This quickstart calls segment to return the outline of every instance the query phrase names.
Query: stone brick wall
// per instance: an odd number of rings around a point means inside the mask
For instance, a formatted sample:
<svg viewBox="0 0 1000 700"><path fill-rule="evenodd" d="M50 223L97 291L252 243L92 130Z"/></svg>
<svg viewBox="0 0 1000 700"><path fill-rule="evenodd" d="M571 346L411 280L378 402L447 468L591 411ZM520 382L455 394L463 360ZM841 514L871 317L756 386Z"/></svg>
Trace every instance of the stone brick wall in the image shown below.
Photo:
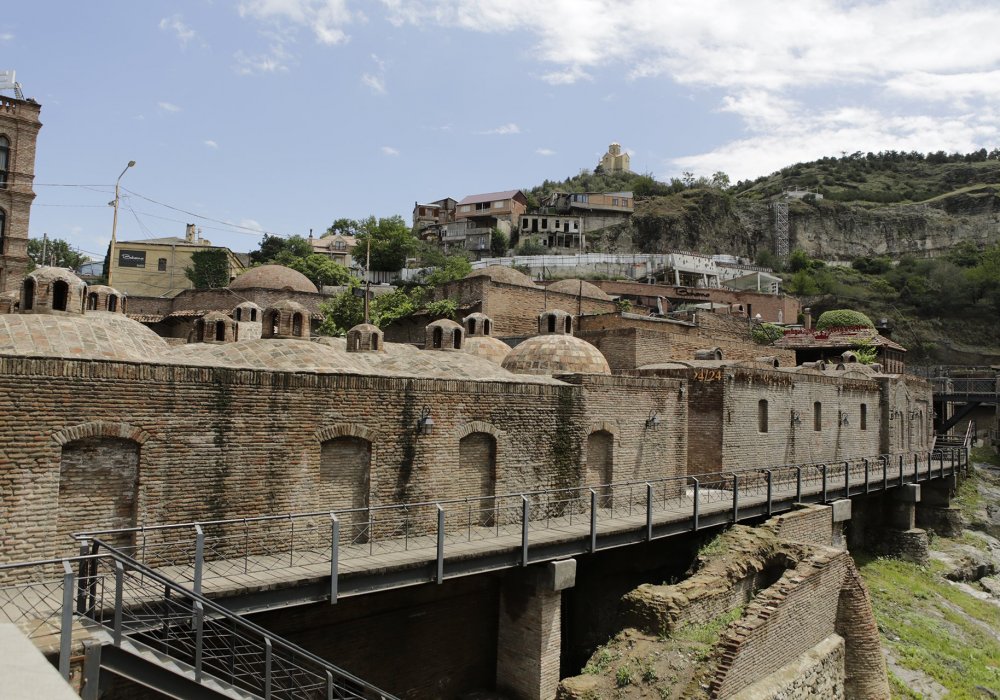
<svg viewBox="0 0 1000 700"><path fill-rule="evenodd" d="M792 366L796 365L794 352L756 344L749 340L746 321L701 312L697 317L697 325L635 315L608 314L582 317L579 321L579 330L576 335L598 347L605 356L613 370L629 370L646 365L668 362L672 360L692 360L696 350L719 346L725 360L752 361L761 356L772 356L778 359L780 366Z"/></svg>
<svg viewBox="0 0 1000 700"><path fill-rule="evenodd" d="M838 635L832 634L814 647L780 669L731 696L731 700L760 700L764 698L821 698L825 700L841 700L845 699L845 641ZM852 698L868 697L863 695L851 695Z"/></svg>
<svg viewBox="0 0 1000 700"><path fill-rule="evenodd" d="M802 506L797 510L771 518L765 526L772 530L779 538L793 542L830 546L833 544L834 532L831 508L827 506Z"/></svg>
<svg viewBox="0 0 1000 700"><path fill-rule="evenodd" d="M33 101L18 100L7 96L0 96L0 135L6 137L10 143L7 186L0 190L0 207L7 216L0 258L0 292L18 290L28 267L27 248L29 233L30 206L35 196L32 187L34 177L37 136L42 125L39 120L40 105Z"/></svg>
<svg viewBox="0 0 1000 700"><path fill-rule="evenodd" d="M501 595L497 649L497 690L509 692L514 698L550 698L554 696L559 680L561 625L561 592L541 590L512 578L506 584Z"/></svg>
<svg viewBox="0 0 1000 700"><path fill-rule="evenodd" d="M574 384L556 385L241 370L114 362L0 357L0 445L0 504L6 523L0 548L4 560L26 560L74 551L59 531L60 467L65 444L81 438L127 439L138 452L138 481L103 493L85 479L75 480L73 502L84 504L85 494L119 498L135 488L135 522L162 523L329 509L363 502L363 487L352 486L349 500L323 477L323 442L345 435L371 444L369 502L371 506L482 494L459 492L486 484L480 475L471 476L462 464L459 441L472 432L488 432L496 439L496 494L582 485L585 462L582 445L593 430L608 430L615 435L615 479L644 479L681 474L685 461L686 405L676 399L680 384L675 380L600 377L573 378ZM88 510L70 508L64 515L76 530L119 526L119 515L92 516ZM432 434L416 434L417 419L426 406L436 423ZM645 434L645 421L654 406L662 413L662 425L654 434Z"/></svg>

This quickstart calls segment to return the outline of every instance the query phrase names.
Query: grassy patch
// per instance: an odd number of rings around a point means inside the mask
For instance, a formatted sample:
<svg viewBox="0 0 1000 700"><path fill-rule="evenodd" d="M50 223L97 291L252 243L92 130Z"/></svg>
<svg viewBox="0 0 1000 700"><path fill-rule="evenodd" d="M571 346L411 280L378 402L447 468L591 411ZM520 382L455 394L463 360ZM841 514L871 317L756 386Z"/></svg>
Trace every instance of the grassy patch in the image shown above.
<svg viewBox="0 0 1000 700"><path fill-rule="evenodd" d="M1000 642L992 631L1000 629L1000 608L975 598L943 579L936 567L924 568L911 563L889 559L864 559L859 557L860 570L871 592L877 620L885 645L889 647L900 665L925 673L946 688L952 698L978 698L984 696L977 688L1000 688ZM916 697L902 691L900 681L893 682L896 697Z"/></svg>
<svg viewBox="0 0 1000 700"><path fill-rule="evenodd" d="M993 466L1000 467L1000 455L997 454L989 447L981 445L972 448L970 452L970 461L989 464Z"/></svg>

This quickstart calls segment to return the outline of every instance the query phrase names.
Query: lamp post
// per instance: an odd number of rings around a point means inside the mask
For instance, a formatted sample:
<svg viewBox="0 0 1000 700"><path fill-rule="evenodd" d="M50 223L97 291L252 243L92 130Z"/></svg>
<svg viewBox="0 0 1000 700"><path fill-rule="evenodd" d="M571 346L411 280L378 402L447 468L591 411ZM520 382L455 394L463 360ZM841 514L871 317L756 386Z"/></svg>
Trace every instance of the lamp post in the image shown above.
<svg viewBox="0 0 1000 700"><path fill-rule="evenodd" d="M116 180L115 191L115 198L112 204L114 208L112 235L109 251L108 270L108 275L107 282L108 286L112 286L112 280L115 255L116 235L118 212L120 197L120 181L129 168L135 167L136 162L131 159Z"/></svg>

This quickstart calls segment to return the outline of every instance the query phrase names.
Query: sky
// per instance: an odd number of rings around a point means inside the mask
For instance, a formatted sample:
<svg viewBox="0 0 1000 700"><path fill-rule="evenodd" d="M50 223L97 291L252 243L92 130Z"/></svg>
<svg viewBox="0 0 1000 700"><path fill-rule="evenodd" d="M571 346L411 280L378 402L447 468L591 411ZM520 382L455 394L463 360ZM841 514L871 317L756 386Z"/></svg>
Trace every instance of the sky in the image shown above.
<svg viewBox="0 0 1000 700"><path fill-rule="evenodd" d="M196 223L210 241L242 251L255 249L263 233L320 235L336 218L401 215L409 222L414 202L532 186L592 169L613 140L630 153L633 170L668 179L686 171L705 176L724 170L733 182L765 175L792 163L859 151L902 150L963 152L1000 145L1000 1L936 2L649 0L142 0L8 2L0 16L0 69L14 69L25 94L42 104L30 235L62 238L93 258L102 259L111 235L114 181L130 159L137 162L123 177L118 240L183 235L185 222Z"/></svg>

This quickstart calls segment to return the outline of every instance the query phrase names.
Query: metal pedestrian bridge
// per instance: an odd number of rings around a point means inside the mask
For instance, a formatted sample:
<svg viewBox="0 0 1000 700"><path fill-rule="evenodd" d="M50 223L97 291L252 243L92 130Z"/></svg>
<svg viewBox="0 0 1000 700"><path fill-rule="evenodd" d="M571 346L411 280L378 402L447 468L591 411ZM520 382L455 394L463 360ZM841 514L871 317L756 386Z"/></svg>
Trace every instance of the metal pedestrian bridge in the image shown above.
<svg viewBox="0 0 1000 700"><path fill-rule="evenodd" d="M68 678L71 649L84 640L84 677L95 677L102 667L177 698L389 698L393 697L243 618L246 613L318 601L334 603L345 597L545 562L773 515L793 509L798 503L823 503L953 476L968 469L968 443L920 453L886 454L830 463L790 465L641 481L359 509L241 518L78 533L79 557L0 565L0 621L16 622L41 648L59 649L60 668ZM97 689L87 684L83 696L97 698Z"/></svg>

